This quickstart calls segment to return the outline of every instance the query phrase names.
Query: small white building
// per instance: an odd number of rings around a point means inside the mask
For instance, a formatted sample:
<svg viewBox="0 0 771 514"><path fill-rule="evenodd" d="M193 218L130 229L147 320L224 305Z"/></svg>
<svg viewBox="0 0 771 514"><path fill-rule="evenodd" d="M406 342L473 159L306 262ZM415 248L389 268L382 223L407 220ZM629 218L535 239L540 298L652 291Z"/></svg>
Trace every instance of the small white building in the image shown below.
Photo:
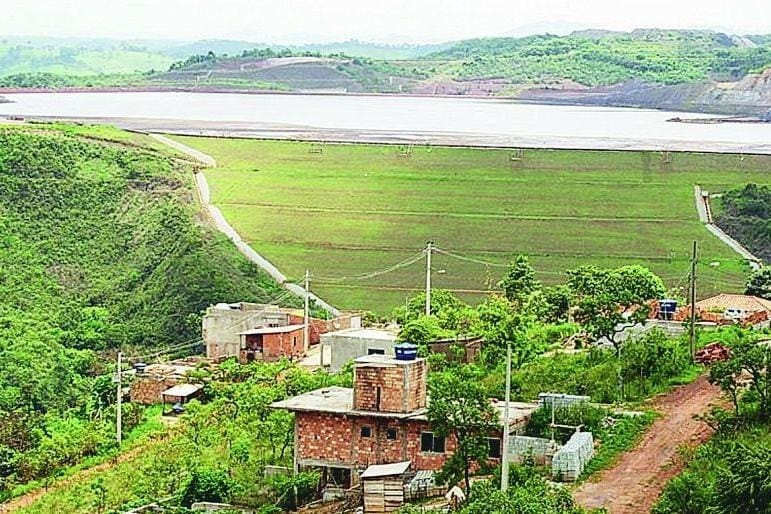
<svg viewBox="0 0 771 514"><path fill-rule="evenodd" d="M357 358L369 355L378 355L395 356L394 345L396 344L397 336L396 329L392 330L368 328L352 328L323 334L320 337L323 351L331 356L329 364L330 371L337 372L349 362Z"/></svg>

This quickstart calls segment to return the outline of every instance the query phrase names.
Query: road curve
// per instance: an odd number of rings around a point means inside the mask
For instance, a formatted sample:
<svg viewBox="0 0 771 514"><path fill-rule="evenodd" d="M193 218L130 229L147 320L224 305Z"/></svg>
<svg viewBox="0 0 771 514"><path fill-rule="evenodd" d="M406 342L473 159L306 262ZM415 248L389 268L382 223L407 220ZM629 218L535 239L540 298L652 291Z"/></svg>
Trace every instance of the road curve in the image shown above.
<svg viewBox="0 0 771 514"><path fill-rule="evenodd" d="M236 247L246 258L259 267L288 290L301 297L305 297L305 289L299 285L289 282L287 277L273 264L267 259L257 252L242 239L240 235L227 221L219 208L212 204L209 186L203 172L197 171L194 176L199 199L206 213L216 228L230 239ZM181 143L173 140L161 134L149 133L150 137L170 147L195 159L208 167L216 167L217 163L213 157ZM310 291L309 298L322 308L334 316L340 316L340 311Z"/></svg>

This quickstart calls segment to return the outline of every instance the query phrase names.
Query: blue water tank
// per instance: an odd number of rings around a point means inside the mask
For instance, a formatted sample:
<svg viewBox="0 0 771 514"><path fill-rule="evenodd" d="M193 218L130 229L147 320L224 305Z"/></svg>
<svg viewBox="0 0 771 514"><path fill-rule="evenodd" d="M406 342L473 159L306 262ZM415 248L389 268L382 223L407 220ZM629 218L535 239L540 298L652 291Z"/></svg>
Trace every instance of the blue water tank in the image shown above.
<svg viewBox="0 0 771 514"><path fill-rule="evenodd" d="M667 319L671 319L674 315L677 309L678 304L677 300L671 299L660 299L659 302L659 310L660 318Z"/></svg>
<svg viewBox="0 0 771 514"><path fill-rule="evenodd" d="M407 361L411 361L416 359L418 351L418 346L414 344L410 343L401 343L394 346L395 356L396 360Z"/></svg>

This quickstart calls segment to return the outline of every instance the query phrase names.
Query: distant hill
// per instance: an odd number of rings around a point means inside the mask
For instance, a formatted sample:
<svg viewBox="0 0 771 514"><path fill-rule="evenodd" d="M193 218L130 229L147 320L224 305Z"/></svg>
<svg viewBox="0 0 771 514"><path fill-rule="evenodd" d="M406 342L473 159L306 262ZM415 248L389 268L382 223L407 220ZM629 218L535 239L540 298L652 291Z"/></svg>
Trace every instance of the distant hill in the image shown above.
<svg viewBox="0 0 771 514"><path fill-rule="evenodd" d="M80 46L53 46L57 41L10 41L0 48L0 88L142 87L219 91L273 90L303 92L391 93L522 97L529 100L581 104L636 106L737 114L765 114L771 107L771 87L764 72L771 67L771 36L741 36L706 30L637 29L628 33L590 29L563 36L543 35L473 39L438 45L384 45L356 41L288 47L255 44L247 41L211 40L189 43L152 41L112 42L105 40L79 40L72 43Z"/></svg>
<svg viewBox="0 0 771 514"><path fill-rule="evenodd" d="M173 57L154 52L144 47L127 44L94 44L78 46L62 46L37 42L23 42L10 40L0 41L0 76L4 76L27 73L50 73L64 75L84 76L106 74L118 74L141 73L153 70L164 70L174 61Z"/></svg>
<svg viewBox="0 0 771 514"><path fill-rule="evenodd" d="M85 38L0 37L0 77L28 73L51 73L61 75L79 76L142 73L153 71L166 71L173 62L186 59L192 55L213 53L219 56L237 56L257 48L269 48L277 52L286 49L296 53L343 54L366 58L387 60L416 58L449 47L451 43L432 45L389 45L363 42L355 40L333 43L286 46L237 40L205 40L190 42L151 40L137 40L125 41L100 38L91 39Z"/></svg>

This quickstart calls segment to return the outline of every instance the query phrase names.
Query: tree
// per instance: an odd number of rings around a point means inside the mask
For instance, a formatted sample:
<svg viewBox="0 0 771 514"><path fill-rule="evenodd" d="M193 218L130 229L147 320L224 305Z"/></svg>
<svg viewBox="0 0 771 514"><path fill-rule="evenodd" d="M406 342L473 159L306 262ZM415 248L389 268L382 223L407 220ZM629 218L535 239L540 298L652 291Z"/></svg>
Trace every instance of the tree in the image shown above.
<svg viewBox="0 0 771 514"><path fill-rule="evenodd" d="M715 502L719 512L727 514L739 514L766 513L771 511L771 447L768 443L751 445L740 443L733 446L726 456L726 467L721 470L716 479Z"/></svg>
<svg viewBox="0 0 771 514"><path fill-rule="evenodd" d="M224 469L208 467L200 467L192 471L190 479L187 483L183 491L180 501L182 505L189 508L193 503L201 501L224 503L229 499L231 492L230 480L227 473Z"/></svg>
<svg viewBox="0 0 771 514"><path fill-rule="evenodd" d="M766 299L771 300L771 266L765 266L752 274L748 281L746 288L746 294L759 297Z"/></svg>
<svg viewBox="0 0 771 514"><path fill-rule="evenodd" d="M452 311L464 309L468 307L465 303L456 296L450 292L442 289L432 289L431 294L431 314L438 317L448 317ZM425 315L425 305L426 297L425 292L420 292L408 298L406 305L395 309L392 315L401 326L424 315Z"/></svg>
<svg viewBox="0 0 771 514"><path fill-rule="evenodd" d="M541 285L539 281L535 278L535 273L526 255L518 255L515 260L510 263L504 276L497 286L502 289L506 298L512 301L520 301L536 290L540 289Z"/></svg>
<svg viewBox="0 0 771 514"><path fill-rule="evenodd" d="M455 439L456 445L455 451L446 461L437 478L440 482L454 484L464 480L466 491L470 491L470 475L472 466L485 464L489 448L487 438L493 433L500 431L499 418L479 380L479 373L475 373L469 365L446 370L431 377L429 387L431 401L428 408L428 419L437 436Z"/></svg>
<svg viewBox="0 0 771 514"><path fill-rule="evenodd" d="M628 326L645 322L650 311L649 301L660 297L665 294L665 288L661 279L646 268L638 265L630 265L614 269L604 269L594 266L584 266L568 271L568 285L572 293L575 307L574 317L596 341L606 338L619 350L621 345L616 339L617 335Z"/></svg>
<svg viewBox="0 0 771 514"><path fill-rule="evenodd" d="M479 315L479 330L485 341L482 350L482 358L485 363L492 365L501 362L505 357L508 345L512 346L513 355L512 362L516 369L536 355L541 348L528 339L527 334L529 328L535 325L536 319L525 309L519 309L506 298L499 295L493 295L477 307Z"/></svg>
<svg viewBox="0 0 771 514"><path fill-rule="evenodd" d="M758 401L760 415L765 417L771 414L771 347L745 339L741 339L731 345L731 356L728 361L713 365L710 371L710 382L717 385L730 396L734 405L735 413L739 414L741 382L747 377L749 378L749 388L744 394L749 395Z"/></svg>
<svg viewBox="0 0 771 514"><path fill-rule="evenodd" d="M453 332L442 328L438 319L434 316L420 316L403 326L398 335L399 341L409 342L418 345L426 345L434 341L453 337Z"/></svg>

